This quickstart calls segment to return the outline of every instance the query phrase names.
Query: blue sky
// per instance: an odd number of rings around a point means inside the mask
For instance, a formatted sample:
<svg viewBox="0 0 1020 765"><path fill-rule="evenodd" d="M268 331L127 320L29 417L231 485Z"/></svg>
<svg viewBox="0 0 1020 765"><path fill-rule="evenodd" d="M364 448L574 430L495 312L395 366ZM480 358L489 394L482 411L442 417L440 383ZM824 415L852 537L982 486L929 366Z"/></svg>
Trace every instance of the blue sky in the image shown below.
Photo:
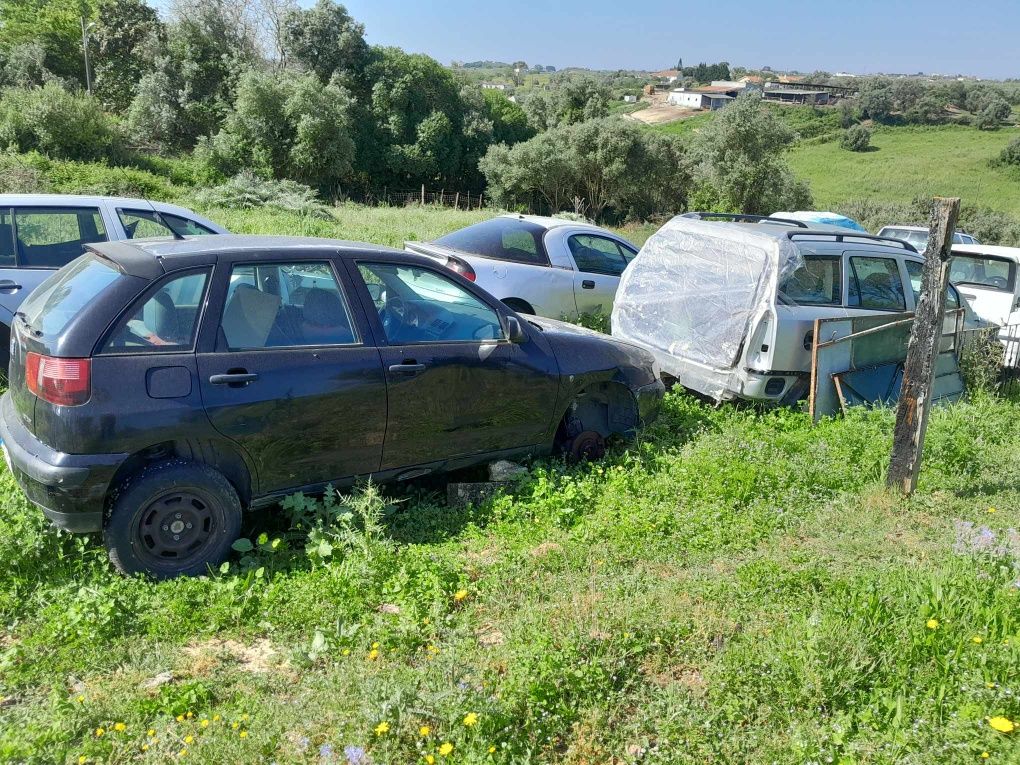
<svg viewBox="0 0 1020 765"><path fill-rule="evenodd" d="M840 4L825 0L686 2L675 0L514 0L507 2L472 0L346 0L348 11L365 25L370 43L400 46L409 51L427 53L442 62L486 59L605 69L657 69L672 66L681 55L686 65L724 60L736 65L814 71L966 73L984 77L1020 77L1020 7L1015 0L848 0ZM299 0L304 7L315 0Z"/></svg>

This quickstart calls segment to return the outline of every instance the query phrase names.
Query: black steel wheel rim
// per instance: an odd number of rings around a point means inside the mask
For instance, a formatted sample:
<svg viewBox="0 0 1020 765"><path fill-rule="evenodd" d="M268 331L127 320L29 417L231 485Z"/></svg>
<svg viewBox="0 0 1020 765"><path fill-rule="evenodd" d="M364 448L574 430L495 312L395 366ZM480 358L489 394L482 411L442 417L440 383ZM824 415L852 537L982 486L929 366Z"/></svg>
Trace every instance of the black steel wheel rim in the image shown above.
<svg viewBox="0 0 1020 765"><path fill-rule="evenodd" d="M191 489L163 493L142 510L140 515L137 532L137 546L140 556L159 567L170 565L176 568L183 567L194 561L202 559L208 549L214 542L217 524L212 502L204 493Z"/></svg>

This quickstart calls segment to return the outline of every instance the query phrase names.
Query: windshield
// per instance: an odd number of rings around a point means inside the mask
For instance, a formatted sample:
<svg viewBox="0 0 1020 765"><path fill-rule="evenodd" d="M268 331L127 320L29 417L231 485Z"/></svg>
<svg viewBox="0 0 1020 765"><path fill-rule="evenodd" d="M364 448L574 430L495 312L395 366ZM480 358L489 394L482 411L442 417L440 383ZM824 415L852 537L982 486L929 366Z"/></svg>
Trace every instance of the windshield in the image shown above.
<svg viewBox="0 0 1020 765"><path fill-rule="evenodd" d="M979 255L967 255L953 254L950 263L950 279L951 283L972 285L990 289L1012 293L1014 288L1016 265L1011 261L1005 259Z"/></svg>
<svg viewBox="0 0 1020 765"><path fill-rule="evenodd" d="M61 333L71 319L87 304L95 299L121 276L115 268L94 254L87 254L75 260L46 279L23 304L20 311L29 325L44 337L52 337Z"/></svg>
<svg viewBox="0 0 1020 765"><path fill-rule="evenodd" d="M548 265L549 261L543 243L544 227L519 219L498 217L462 229L435 240L437 244L466 253L499 260L539 265Z"/></svg>

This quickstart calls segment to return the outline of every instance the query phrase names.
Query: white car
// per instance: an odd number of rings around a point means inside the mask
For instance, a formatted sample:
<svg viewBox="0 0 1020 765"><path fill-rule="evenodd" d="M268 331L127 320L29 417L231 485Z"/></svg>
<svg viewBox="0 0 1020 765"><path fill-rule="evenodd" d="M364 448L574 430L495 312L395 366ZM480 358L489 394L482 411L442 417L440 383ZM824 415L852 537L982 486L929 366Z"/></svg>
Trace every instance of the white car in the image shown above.
<svg viewBox="0 0 1020 765"><path fill-rule="evenodd" d="M983 245L953 245L950 266L950 281L956 286L981 324L1006 327L1017 324L1019 320L1015 313L1020 307L1020 281L1017 277L1017 270L1020 263L1020 248Z"/></svg>
<svg viewBox="0 0 1020 765"><path fill-rule="evenodd" d="M927 227L902 225L884 226L878 233L878 236L900 239L913 245L918 252L923 254L927 245L929 231ZM978 240L973 236L964 232L956 231L953 238L953 244L979 244Z"/></svg>
<svg viewBox="0 0 1020 765"><path fill-rule="evenodd" d="M621 275L629 262L637 255L637 249L630 242L601 227L559 218L506 214L466 227L428 243L406 242L405 249L434 259L482 287L515 311L558 319L575 319L579 314L610 313Z"/></svg>
<svg viewBox="0 0 1020 765"><path fill-rule="evenodd" d="M0 194L0 363L6 372L9 330L14 314L33 289L56 270L82 254L84 245L104 241L155 237L178 238L197 235L229 233L225 229L183 207L140 199L114 197L42 194Z"/></svg>

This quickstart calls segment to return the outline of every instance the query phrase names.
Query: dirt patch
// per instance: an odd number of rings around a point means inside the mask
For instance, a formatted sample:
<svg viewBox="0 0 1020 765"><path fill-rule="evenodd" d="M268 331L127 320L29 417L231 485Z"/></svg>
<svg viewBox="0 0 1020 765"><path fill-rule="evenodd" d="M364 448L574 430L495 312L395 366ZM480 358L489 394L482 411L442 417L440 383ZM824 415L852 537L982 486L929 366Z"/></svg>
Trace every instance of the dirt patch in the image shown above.
<svg viewBox="0 0 1020 765"><path fill-rule="evenodd" d="M649 103L647 107L631 113L624 115L625 118L651 125L667 123L691 117L703 112L673 105L667 102L668 94L658 92L649 97L643 97L641 101Z"/></svg>
<svg viewBox="0 0 1020 765"><path fill-rule="evenodd" d="M700 670L696 667L684 664L661 667L646 667L644 673L652 684L663 688L675 685L679 685L685 688L697 697L703 696L707 688L707 684Z"/></svg>
<svg viewBox="0 0 1020 765"><path fill-rule="evenodd" d="M563 548L560 544L553 542L543 542L529 552L533 558L544 558L554 553L562 552Z"/></svg>
<svg viewBox="0 0 1020 765"><path fill-rule="evenodd" d="M265 674L286 666L286 660L281 658L277 650L268 639L260 639L249 645L230 639L214 638L198 644L189 645L183 649L184 653L192 659L191 672L198 675L207 674L219 665L226 663L235 664L240 670L254 674Z"/></svg>
<svg viewBox="0 0 1020 765"><path fill-rule="evenodd" d="M476 633L479 644L485 646L492 646L501 645L505 642L505 638L502 632L490 624L484 624Z"/></svg>

